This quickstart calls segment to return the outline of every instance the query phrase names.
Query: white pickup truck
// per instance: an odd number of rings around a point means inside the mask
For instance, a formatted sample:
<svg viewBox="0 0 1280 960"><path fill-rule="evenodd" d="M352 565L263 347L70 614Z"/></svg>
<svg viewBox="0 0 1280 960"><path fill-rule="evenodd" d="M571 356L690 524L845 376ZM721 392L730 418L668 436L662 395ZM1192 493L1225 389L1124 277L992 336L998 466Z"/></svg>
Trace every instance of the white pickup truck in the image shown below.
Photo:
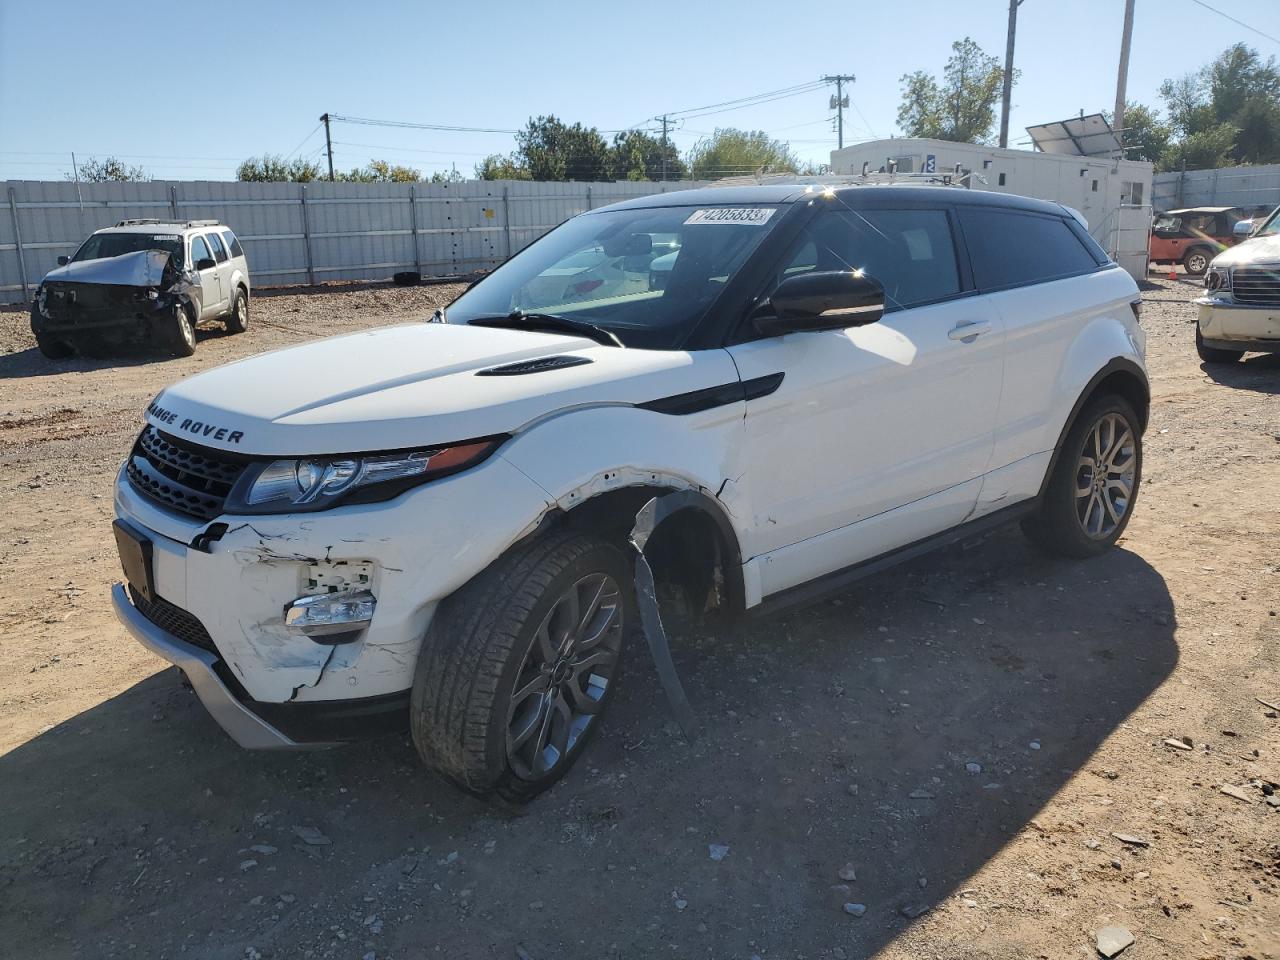
<svg viewBox="0 0 1280 960"><path fill-rule="evenodd" d="M1198 308L1195 340L1199 357L1207 363L1234 363L1248 352L1280 353L1280 207L1258 225L1251 225L1248 239L1222 252L1211 261L1204 275L1206 294L1195 301Z"/></svg>

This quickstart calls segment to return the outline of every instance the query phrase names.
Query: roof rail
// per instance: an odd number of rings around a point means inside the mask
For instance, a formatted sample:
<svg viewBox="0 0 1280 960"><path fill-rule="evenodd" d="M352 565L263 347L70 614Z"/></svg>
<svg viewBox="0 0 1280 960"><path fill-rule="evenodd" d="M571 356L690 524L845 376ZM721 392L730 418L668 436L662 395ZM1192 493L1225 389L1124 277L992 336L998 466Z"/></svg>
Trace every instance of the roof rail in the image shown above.
<svg viewBox="0 0 1280 960"><path fill-rule="evenodd" d="M221 226L220 221L216 219L185 220L150 218L132 218L122 220L116 223L116 227L136 225L168 224L181 225L188 227L200 227Z"/></svg>
<svg viewBox="0 0 1280 960"><path fill-rule="evenodd" d="M748 185L791 184L827 187L858 185L908 184L970 187L970 179L986 184L986 178L957 164L952 172L898 172L896 162L890 161L885 167L872 172L869 163L864 162L861 174L828 174L813 176L803 176L791 174L766 174L726 178L713 182L710 187L724 187Z"/></svg>

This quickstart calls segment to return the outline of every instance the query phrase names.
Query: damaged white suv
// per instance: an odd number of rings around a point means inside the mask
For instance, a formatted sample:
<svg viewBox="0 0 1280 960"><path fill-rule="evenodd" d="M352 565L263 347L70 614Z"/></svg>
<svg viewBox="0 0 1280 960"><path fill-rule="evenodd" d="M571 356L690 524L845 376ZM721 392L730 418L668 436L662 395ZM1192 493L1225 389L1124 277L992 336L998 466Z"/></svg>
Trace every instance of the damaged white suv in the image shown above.
<svg viewBox="0 0 1280 960"><path fill-rule="evenodd" d="M117 614L142 644L181 667L214 717L244 747L275 748L334 743L407 726L425 762L464 788L524 800L551 785L579 756L617 684L620 656L641 630L659 653L651 575L684 590L690 609L765 612L841 587L889 562L1017 518L1045 548L1082 557L1110 548L1128 523L1139 486L1148 394L1136 283L1093 242L1076 216L1056 204L950 187L733 187L644 197L577 216L527 248L426 323L362 332L251 358L179 382L156 397L116 485L116 534L128 583L114 589Z"/></svg>

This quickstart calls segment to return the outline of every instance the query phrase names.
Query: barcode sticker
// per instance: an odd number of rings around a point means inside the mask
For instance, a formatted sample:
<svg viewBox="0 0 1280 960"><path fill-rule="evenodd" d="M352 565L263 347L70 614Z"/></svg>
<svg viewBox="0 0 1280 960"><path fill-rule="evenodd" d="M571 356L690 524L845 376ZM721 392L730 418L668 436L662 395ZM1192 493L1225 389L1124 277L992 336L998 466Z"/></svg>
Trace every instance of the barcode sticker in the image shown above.
<svg viewBox="0 0 1280 960"><path fill-rule="evenodd" d="M714 224L764 225L775 212L775 208L746 208L721 207L696 210L683 222L687 225Z"/></svg>

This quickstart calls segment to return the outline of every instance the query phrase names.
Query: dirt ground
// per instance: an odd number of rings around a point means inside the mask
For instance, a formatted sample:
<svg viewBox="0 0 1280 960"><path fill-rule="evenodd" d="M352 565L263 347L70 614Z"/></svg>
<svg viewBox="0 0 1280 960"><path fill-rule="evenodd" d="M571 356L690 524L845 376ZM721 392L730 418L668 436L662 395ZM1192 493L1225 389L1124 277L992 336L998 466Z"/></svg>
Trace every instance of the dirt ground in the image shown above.
<svg viewBox="0 0 1280 960"><path fill-rule="evenodd" d="M1123 958L1280 958L1280 813L1264 794L1280 777L1280 718L1261 701L1280 702L1280 509L1280 358L1253 357L1233 367L1202 368L1192 346L1193 282L1156 280L1144 293L1154 395L1142 493L1121 548L1091 563L1046 560L1011 529L885 573L822 605L745 625L729 635L676 637L677 661L702 723L701 737L686 744L671 721L644 651L633 648L620 694L588 756L563 783L520 813L463 796L421 770L407 737L318 754L250 754L233 745L171 670L130 639L109 613L108 588L120 575L110 530L112 481L152 396L166 383L242 356L348 330L424 317L459 288L362 286L259 295L247 335L204 331L195 357L43 360L34 348L24 311L0 311L0 769L0 955L12 957L461 958L1090 958L1100 927L1122 925L1136 938ZM325 842L303 842L298 827L316 828Z"/></svg>

